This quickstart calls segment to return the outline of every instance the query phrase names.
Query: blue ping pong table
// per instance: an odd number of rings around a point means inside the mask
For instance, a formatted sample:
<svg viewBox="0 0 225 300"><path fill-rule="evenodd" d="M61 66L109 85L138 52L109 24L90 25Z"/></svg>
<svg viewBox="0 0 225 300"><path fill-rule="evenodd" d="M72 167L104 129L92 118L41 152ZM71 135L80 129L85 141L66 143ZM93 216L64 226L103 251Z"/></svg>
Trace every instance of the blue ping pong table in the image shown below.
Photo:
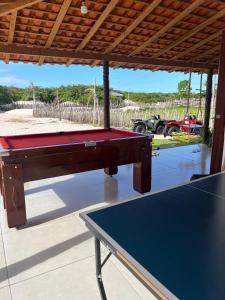
<svg viewBox="0 0 225 300"><path fill-rule="evenodd" d="M225 299L225 172L194 181L194 182L154 194L139 197L129 201L80 214L95 237L96 263L96 273L102 300L106 298L102 277L102 267L113 253L158 299L219 300ZM107 246L109 252L105 259L101 261L100 241Z"/></svg>

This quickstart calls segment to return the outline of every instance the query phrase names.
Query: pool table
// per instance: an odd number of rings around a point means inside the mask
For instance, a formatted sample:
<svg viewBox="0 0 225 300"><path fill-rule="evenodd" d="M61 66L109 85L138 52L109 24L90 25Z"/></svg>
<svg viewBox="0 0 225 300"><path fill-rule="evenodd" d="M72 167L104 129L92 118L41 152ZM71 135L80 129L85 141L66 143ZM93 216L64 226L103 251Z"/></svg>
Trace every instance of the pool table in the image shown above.
<svg viewBox="0 0 225 300"><path fill-rule="evenodd" d="M24 182L88 171L103 168L106 174L113 175L117 173L119 165L134 164L133 171L133 186L136 191L143 193L150 191L151 185L151 138L141 134L123 131L115 129L98 129L92 130L37 134L6 136L0 136L0 187L7 215L8 227L17 227L26 223L26 210L24 190ZM88 181L87 185L92 184Z"/></svg>

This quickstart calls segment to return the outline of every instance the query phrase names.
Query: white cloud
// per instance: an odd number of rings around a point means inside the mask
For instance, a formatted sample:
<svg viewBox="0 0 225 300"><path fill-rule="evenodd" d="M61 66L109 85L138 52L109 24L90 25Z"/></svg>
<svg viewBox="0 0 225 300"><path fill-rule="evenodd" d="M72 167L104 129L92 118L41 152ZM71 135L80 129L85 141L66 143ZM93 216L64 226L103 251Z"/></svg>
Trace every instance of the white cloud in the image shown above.
<svg viewBox="0 0 225 300"><path fill-rule="evenodd" d="M12 75L9 75L5 76L0 76L0 85L13 86L22 87L23 85L23 87L28 85L29 84L28 80L22 79ZM1 69L0 71L1 73Z"/></svg>

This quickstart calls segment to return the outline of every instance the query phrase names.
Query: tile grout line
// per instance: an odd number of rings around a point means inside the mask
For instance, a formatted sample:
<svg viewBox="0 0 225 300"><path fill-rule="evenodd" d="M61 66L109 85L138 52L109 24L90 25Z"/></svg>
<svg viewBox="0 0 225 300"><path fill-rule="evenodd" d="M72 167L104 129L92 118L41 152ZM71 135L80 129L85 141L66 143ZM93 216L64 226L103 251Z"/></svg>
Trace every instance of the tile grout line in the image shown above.
<svg viewBox="0 0 225 300"><path fill-rule="evenodd" d="M20 280L14 283L10 283L10 286L13 286L21 283L41 276L55 271L61 269L70 265L72 265L78 262L84 261L95 256L93 255L95 254L88 256L84 258L77 260L61 266L55 268L45 272L43 272L39 274L37 274L28 278Z"/></svg>

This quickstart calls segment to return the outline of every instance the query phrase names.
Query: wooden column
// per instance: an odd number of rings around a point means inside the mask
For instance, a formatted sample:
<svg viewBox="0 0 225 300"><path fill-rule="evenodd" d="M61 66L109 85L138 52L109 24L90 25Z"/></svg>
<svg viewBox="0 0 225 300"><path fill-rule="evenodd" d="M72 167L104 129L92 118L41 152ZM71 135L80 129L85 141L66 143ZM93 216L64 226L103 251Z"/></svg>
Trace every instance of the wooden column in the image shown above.
<svg viewBox="0 0 225 300"><path fill-rule="evenodd" d="M189 114L190 103L191 89L191 83L192 71L190 71L189 74L188 89L187 102L187 106L186 113Z"/></svg>
<svg viewBox="0 0 225 300"><path fill-rule="evenodd" d="M213 144L212 149L211 164L210 173L213 174L221 171L222 166L223 154L224 140L225 118L225 30L222 35L222 41L220 59L218 79L218 83L216 103L216 108L214 128Z"/></svg>
<svg viewBox="0 0 225 300"><path fill-rule="evenodd" d="M105 129L109 129L110 127L110 107L109 90L109 65L108 61L104 61L103 64L103 78L104 96L104 127Z"/></svg>
<svg viewBox="0 0 225 300"><path fill-rule="evenodd" d="M204 130L203 139L203 143L207 143L209 134L209 126L210 112L211 108L212 92L212 88L213 70L211 69L209 69L207 78L206 95L205 104L204 121Z"/></svg>

